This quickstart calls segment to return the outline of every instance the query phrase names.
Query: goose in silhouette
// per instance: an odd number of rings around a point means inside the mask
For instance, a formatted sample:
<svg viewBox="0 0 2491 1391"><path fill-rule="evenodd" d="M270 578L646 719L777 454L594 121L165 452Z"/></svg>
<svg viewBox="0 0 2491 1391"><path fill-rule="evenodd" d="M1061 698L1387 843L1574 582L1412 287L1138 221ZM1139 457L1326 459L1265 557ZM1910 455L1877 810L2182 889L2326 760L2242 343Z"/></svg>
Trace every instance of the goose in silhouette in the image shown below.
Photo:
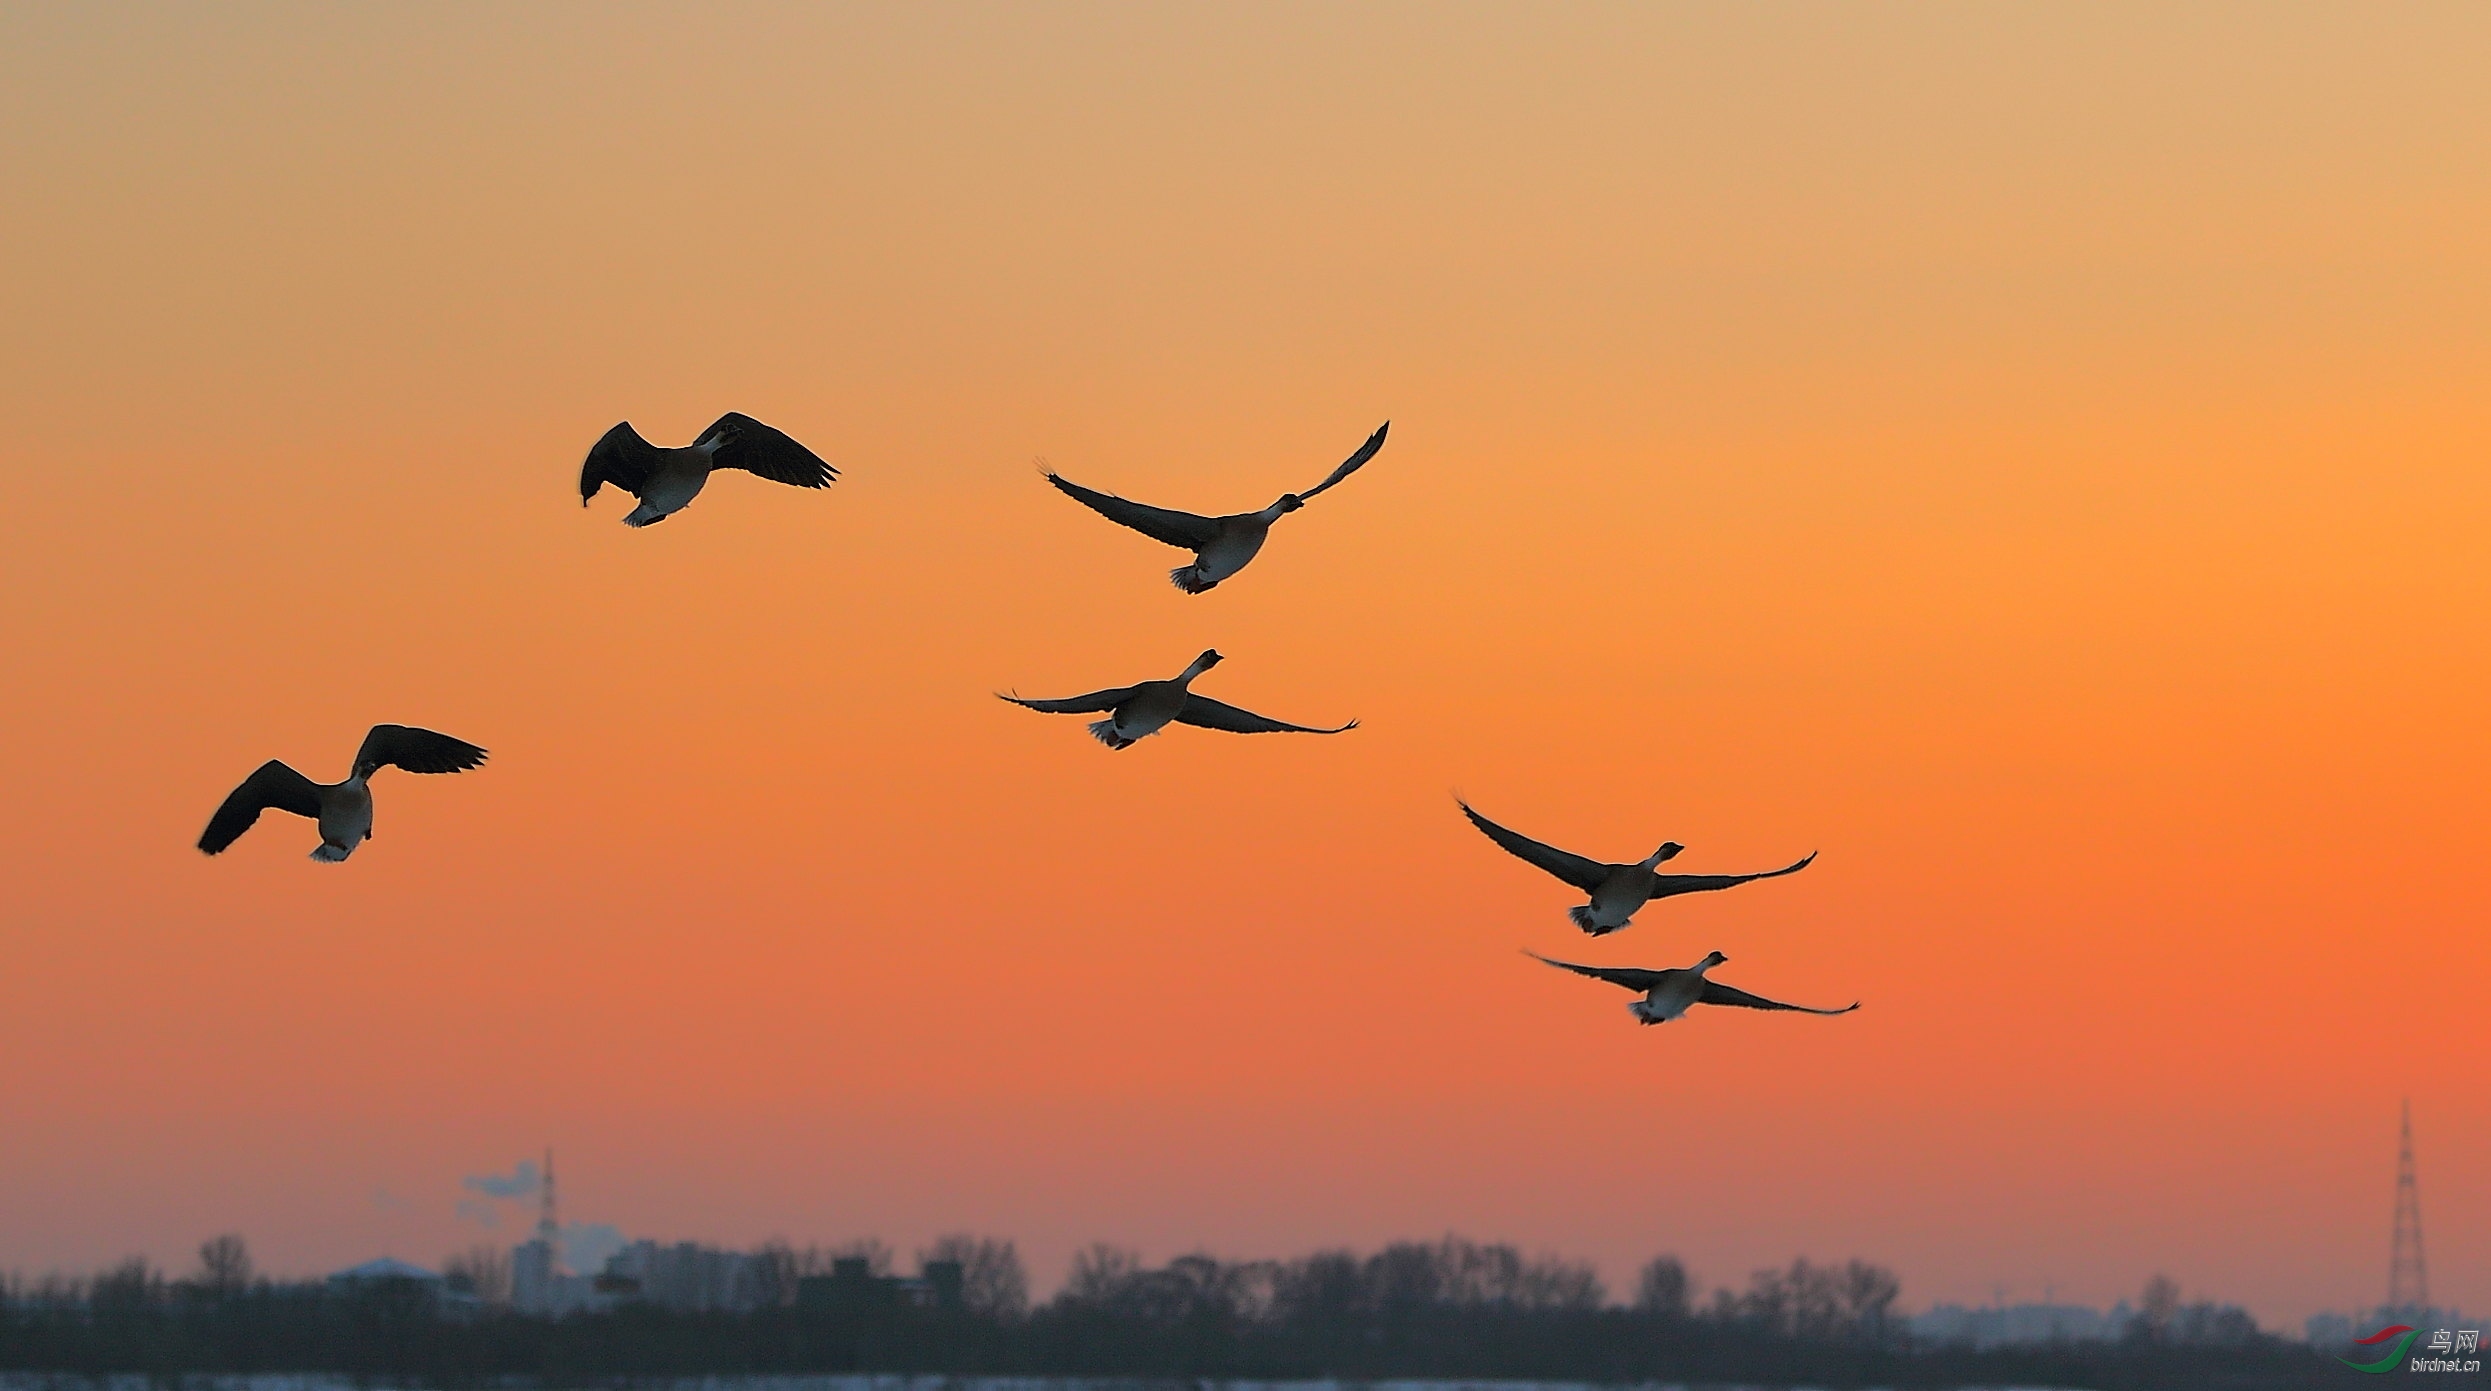
<svg viewBox="0 0 2491 1391"><path fill-rule="evenodd" d="M345 860L362 841L372 838L373 813L368 780L380 767L393 766L418 774L460 773L482 764L488 756L485 749L431 730L381 723L371 728L356 755L348 778L339 784L319 785L280 760L265 762L231 793L216 810L198 842L198 849L211 856L223 851L254 825L263 810L274 809L316 820L322 842L310 857L328 864Z"/></svg>
<svg viewBox="0 0 2491 1391"><path fill-rule="evenodd" d="M1170 571L1171 582L1187 593L1204 593L1239 572L1263 547L1274 521L1339 483L1371 459L1383 445L1390 425L1387 421L1321 483L1304 493L1287 493L1260 511L1213 517L1154 507L1078 485L1045 468L1044 475L1052 485L1105 517L1163 543L1196 552L1194 563Z"/></svg>
<svg viewBox="0 0 2491 1391"><path fill-rule="evenodd" d="M1176 677L1053 700L1023 698L1011 693L998 693L999 698L1043 713L1062 714L1108 713L1109 717L1089 724L1089 733L1111 749L1120 750L1174 722L1239 734L1286 732L1337 734L1358 727L1355 720L1333 729L1314 728L1277 721L1188 691L1191 682L1225 658L1215 650L1205 650Z"/></svg>
<svg viewBox="0 0 2491 1391"><path fill-rule="evenodd" d="M1680 854L1682 845L1667 841L1641 861L1629 864L1605 864L1531 839L1494 823L1457 798L1457 804L1476 827L1501 848L1590 895L1589 903L1569 909L1568 916L1583 931L1596 937L1627 927L1635 913L1651 900L1689 893L1715 891L1758 880L1796 873L1812 862L1815 853L1780 869L1736 875L1655 874L1655 866Z"/></svg>
<svg viewBox="0 0 2491 1391"><path fill-rule="evenodd" d="M583 464L579 485L584 508L608 482L637 497L638 505L622 519L627 526L642 527L659 522L688 505L702 490L714 469L741 469L776 482L804 488L827 488L838 472L787 434L742 414L729 411L712 424L689 447L669 448L651 445L627 422L616 424L592 447Z"/></svg>
<svg viewBox="0 0 2491 1391"><path fill-rule="evenodd" d="M1631 1002L1628 1008L1642 1024L1651 1025L1676 1020L1697 1004L1830 1015L1844 1014L1858 1009L1858 1001L1838 1009L1822 1009L1772 1001L1705 978L1708 971L1729 959L1717 950L1689 968L1659 969L1598 967L1554 960L1525 951L1533 960L1645 994L1644 998Z"/></svg>

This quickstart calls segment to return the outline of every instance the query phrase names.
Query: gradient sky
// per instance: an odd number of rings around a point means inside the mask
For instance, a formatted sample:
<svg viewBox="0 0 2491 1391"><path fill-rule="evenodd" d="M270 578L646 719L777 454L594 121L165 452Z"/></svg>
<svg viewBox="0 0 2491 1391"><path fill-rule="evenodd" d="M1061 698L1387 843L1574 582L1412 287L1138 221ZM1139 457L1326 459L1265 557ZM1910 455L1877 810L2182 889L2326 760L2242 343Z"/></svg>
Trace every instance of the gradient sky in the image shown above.
<svg viewBox="0 0 2491 1391"><path fill-rule="evenodd" d="M2414 1100L2434 1292L2491 1308L2489 1014L2491 675L2491 8L2251 5L2016 7L27 7L0 9L0 387L8 493L0 528L0 1269L82 1268L239 1229L279 1272L511 1238L456 1216L460 1179L556 1146L568 1215L670 1240L1013 1235L1046 1288L1081 1241L1258 1256L1452 1231L1599 1258L1614 1287L1663 1250L1712 1285L1800 1255L1894 1265L1907 1302L2130 1295L2157 1271L2276 1323L2384 1293L2397 1099ZM277 817L215 861L190 846L220 796L268 756L332 780L372 721L425 723L491 747L480 773L382 783L377 839L342 868L308 863L309 828ZM786 427L846 472L824 495L730 475L668 525L634 532L571 493L579 456L616 419L677 443L728 408ZM1166 505L1233 511L1311 484L1387 417L1389 446L1213 595L1171 590L1172 553L1052 494L1031 463ZM1822 859L1793 879L1658 906L1596 944L1565 923L1566 892L1463 824L1454 791L1525 832L1614 859L1674 837L1695 872ZM1118 756L989 692L1064 693L1170 673L1206 644L1229 654L1207 691L1288 718L1366 723L1330 740L1175 732ZM1840 1020L1719 1011L1641 1031L1617 990L1534 966L1517 948L1617 964L1680 965L1718 947L1748 990L1864 1008Z"/></svg>

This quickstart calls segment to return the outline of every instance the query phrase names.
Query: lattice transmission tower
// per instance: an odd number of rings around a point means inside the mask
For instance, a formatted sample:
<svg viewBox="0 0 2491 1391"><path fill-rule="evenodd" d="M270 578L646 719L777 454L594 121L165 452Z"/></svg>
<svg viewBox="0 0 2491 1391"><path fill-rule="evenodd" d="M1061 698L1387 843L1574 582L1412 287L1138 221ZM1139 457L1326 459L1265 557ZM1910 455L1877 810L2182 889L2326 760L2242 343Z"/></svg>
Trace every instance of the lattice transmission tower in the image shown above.
<svg viewBox="0 0 2491 1391"><path fill-rule="evenodd" d="M2387 1305L2389 1310L2420 1311L2430 1307L2409 1104L2407 1099L2402 1108Z"/></svg>

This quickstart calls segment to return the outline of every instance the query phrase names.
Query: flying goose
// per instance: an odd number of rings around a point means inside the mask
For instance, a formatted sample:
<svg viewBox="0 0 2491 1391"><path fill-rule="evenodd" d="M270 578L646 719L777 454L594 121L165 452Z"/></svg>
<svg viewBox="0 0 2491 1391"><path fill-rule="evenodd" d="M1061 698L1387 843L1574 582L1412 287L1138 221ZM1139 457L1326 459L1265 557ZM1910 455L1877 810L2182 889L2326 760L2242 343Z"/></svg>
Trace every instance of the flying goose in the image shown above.
<svg viewBox="0 0 2491 1391"><path fill-rule="evenodd" d="M1635 913L1651 900L1682 894L1720 890L1753 881L1796 873L1812 862L1815 853L1781 869L1737 875L1655 874L1655 866L1680 854L1682 845L1667 841L1641 861L1629 864L1606 864L1538 842L1492 822L1457 797L1465 816L1496 844L1521 859L1590 894L1590 903L1567 910L1570 918L1583 931L1596 937L1627 927Z"/></svg>
<svg viewBox="0 0 2491 1391"><path fill-rule="evenodd" d="M1175 678L1104 690L1065 699L1026 699L1010 693L997 693L1001 699L1044 713L1075 714L1109 712L1109 718L1093 722L1087 727L1092 736L1111 749L1120 750L1174 722L1239 734L1282 732L1336 734L1358 727L1355 720L1334 729L1313 728L1277 721L1188 691L1191 682L1225 658L1215 650L1205 650Z"/></svg>
<svg viewBox="0 0 2491 1391"><path fill-rule="evenodd" d="M1042 472L1052 485L1110 520L1164 543L1196 552L1194 563L1170 571L1171 582L1187 593L1204 593L1239 572L1261 549L1275 520L1347 478L1377 453L1384 443L1390 425L1388 420L1320 484L1304 493L1288 493L1259 511L1210 518L1151 506L1078 485L1045 468Z"/></svg>
<svg viewBox="0 0 2491 1391"><path fill-rule="evenodd" d="M730 411L712 424L689 446L670 449L649 444L627 421L614 426L591 448L582 467L579 485L584 508L608 482L637 497L639 503L623 520L627 526L643 527L662 520L688 505L701 491L714 469L743 469L772 481L805 488L827 488L838 472L787 434L742 414Z"/></svg>
<svg viewBox="0 0 2491 1391"><path fill-rule="evenodd" d="M278 759L265 762L226 798L213 815L197 845L211 857L223 851L255 824L262 811L272 808L316 820L323 841L310 858L331 863L346 860L359 843L372 837L372 803L367 780L382 766L395 766L410 772L432 774L462 772L482 764L488 756L485 749L431 730L381 723L370 729L355 757L349 779L334 785L317 784Z"/></svg>
<svg viewBox="0 0 2491 1391"><path fill-rule="evenodd" d="M1857 1010L1858 1001L1839 1009L1822 1009L1776 1002L1706 979L1706 972L1729 959L1716 950L1690 968L1648 969L1589 966L1555 960L1525 951L1526 955L1552 966L1643 993L1645 998L1631 1002L1628 1008L1644 1026L1677 1020L1696 1004L1837 1015Z"/></svg>

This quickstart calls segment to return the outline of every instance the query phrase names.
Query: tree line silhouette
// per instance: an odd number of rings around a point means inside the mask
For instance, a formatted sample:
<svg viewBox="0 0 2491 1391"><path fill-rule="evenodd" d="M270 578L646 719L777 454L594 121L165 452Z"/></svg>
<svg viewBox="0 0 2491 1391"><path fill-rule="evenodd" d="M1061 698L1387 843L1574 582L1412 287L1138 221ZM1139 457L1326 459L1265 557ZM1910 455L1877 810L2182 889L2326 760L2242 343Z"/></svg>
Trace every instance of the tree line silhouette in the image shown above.
<svg viewBox="0 0 2491 1391"><path fill-rule="evenodd" d="M174 1280L136 1258L92 1277L9 1278L0 1288L0 1369L91 1374L335 1373L457 1387L527 1378L552 1387L689 1375L857 1371L1162 1379L1437 1378L1939 1387L2019 1383L2115 1389L2334 1386L2342 1369L2305 1346L2266 1335L2235 1309L2181 1303L2177 1287L2159 1277L2124 1340L1982 1350L1916 1342L1893 1307L1901 1286L1891 1271L1857 1260L1831 1266L1798 1260L1700 1300L1682 1263L1663 1256L1641 1268L1630 1303L1613 1303L1591 1264L1454 1238L1251 1262L1188 1254L1156 1267L1113 1245L1084 1249L1056 1296L1036 1305L1011 1242L952 1236L918 1253L921 1269L945 1269L940 1300L899 1298L887 1246L757 1250L762 1283L751 1309L690 1312L627 1299L606 1310L551 1319L511 1311L506 1254L481 1246L451 1258L447 1289L409 1280L286 1282L257 1278L242 1239L226 1235L203 1245L197 1272Z"/></svg>

